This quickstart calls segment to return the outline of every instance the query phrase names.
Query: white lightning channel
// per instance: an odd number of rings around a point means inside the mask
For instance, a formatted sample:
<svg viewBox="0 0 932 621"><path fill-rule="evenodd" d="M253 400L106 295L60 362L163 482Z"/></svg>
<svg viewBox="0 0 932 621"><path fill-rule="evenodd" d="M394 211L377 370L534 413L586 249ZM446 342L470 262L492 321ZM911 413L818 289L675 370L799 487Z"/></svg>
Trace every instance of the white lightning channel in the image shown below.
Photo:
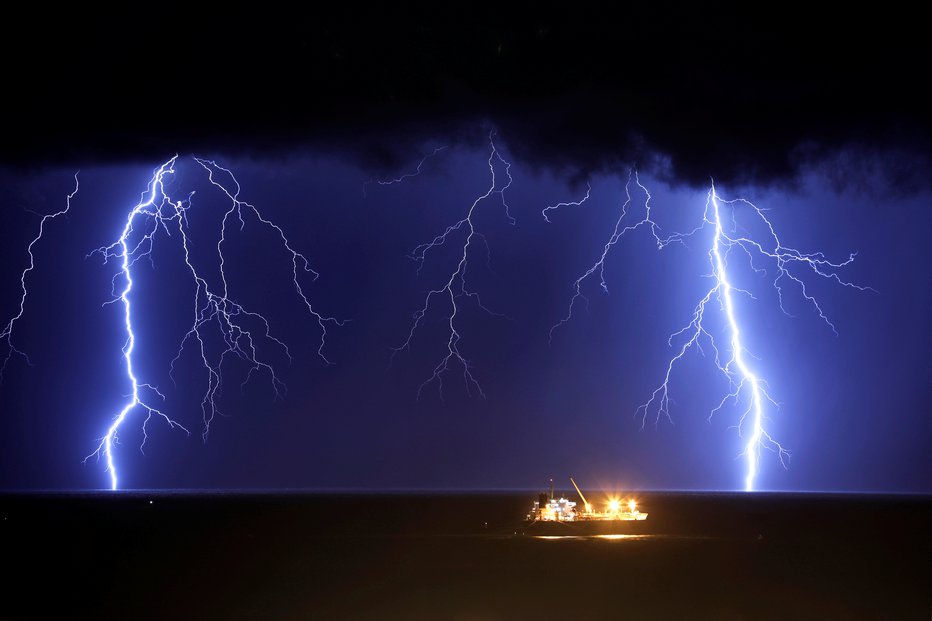
<svg viewBox="0 0 932 621"><path fill-rule="evenodd" d="M475 389L481 397L485 397L484 391L472 372L472 367L460 348L461 336L457 322L461 307L459 300L465 298L475 303L478 308L494 316L508 318L503 314L492 311L484 305L478 293L468 286L466 277L469 257L475 239L485 243L488 264L488 243L484 235L476 229L473 217L478 206L494 194L500 198L508 222L513 225L515 222L504 194L513 181L510 171L511 164L503 158L495 143L495 131L489 133L490 153L487 162L491 179L488 190L472 202L465 216L429 242L416 246L410 257L417 262L419 274L429 252L445 246L457 232L466 231L456 267L441 287L429 291L422 305L413 315L413 322L405 340L400 346L393 348L392 357L402 350L410 351L415 334L430 309L434 298L448 302L449 313L446 320L449 328L446 344L447 352L433 370L432 375L419 386L417 393L419 399L425 387L436 381L442 399L443 395L443 375L451 370L451 365L457 365L462 368L464 384L468 395ZM497 164L503 167L504 182L500 182L496 169Z"/></svg>
<svg viewBox="0 0 932 621"><path fill-rule="evenodd" d="M7 365L14 354L20 356L31 366L31 362L27 354L16 347L13 342L13 333L16 322L23 316L28 292L26 281L28 274L35 269L35 258L33 252L34 247L43 237L46 223L68 213L71 206L71 201L79 191L79 182L77 171L74 176L75 185L74 190L67 195L64 208L54 213L42 215L37 235L31 240L27 247L28 265L20 275L20 282L21 294L17 313L11 317L0 333L0 339L6 341L8 350L0 369L0 381L2 381Z"/></svg>
<svg viewBox="0 0 932 621"><path fill-rule="evenodd" d="M763 210L745 199L723 200L717 193L713 182L708 192L702 221L693 231L661 237L660 228L652 216L650 194L634 170L629 172L625 188L625 198L612 233L595 262L573 282L573 292L566 315L550 329L551 342L555 330L570 321L580 300L589 304L582 287L590 277L597 277L601 290L608 292L604 271L606 260L611 250L624 236L641 228L648 230L659 250L673 243L682 243L711 225L714 232L708 252L712 284L693 309L689 323L669 337L669 346L678 341L673 357L668 362L663 381L637 410L643 428L649 415L655 415L655 425L663 418L671 422L671 379L677 363L693 348L703 353L703 343L711 350L716 368L729 382L730 390L710 413L710 419L727 404L747 402L736 426L743 443L742 455L745 459L744 490L753 491L760 471L760 448L766 448L776 453L785 468L791 455L767 430L767 407L779 407L768 393L766 383L754 370L749 360L755 357L747 351L742 336L741 321L735 309L734 293L743 293L753 298L750 292L735 287L729 275L727 258L732 250L738 250L749 258L751 269L761 277L768 271L755 265L755 258L769 262L775 267L771 284L776 290L781 310L789 316L784 304L785 286L796 286L802 297L836 335L837 331L801 275L808 273L860 291L873 290L843 279L838 272L854 261L856 252L841 261L832 261L822 252L805 253L783 244ZM716 298L727 324L729 336L727 350L721 349L705 324L710 302ZM745 207L767 231L760 239L737 233L737 220L734 212L736 207ZM635 222L629 222L629 209L632 203L632 180L644 197L643 216ZM588 190L586 197L579 201L544 208L542 214L549 223L548 212L563 206L582 204L589 196ZM725 207L731 208L731 228L726 229L722 212Z"/></svg>
<svg viewBox="0 0 932 621"><path fill-rule="evenodd" d="M119 483L113 451L122 427L134 409L140 407L147 413L142 425L143 438L139 450L144 448L148 436L145 430L153 415L159 416L172 428L188 430L145 399L142 391L164 399L164 395L153 385L138 381L134 367L135 337L131 298L134 283L132 267L142 258L151 258L154 240L161 230L167 236L178 233L186 266L195 284L192 325L182 339L177 355L171 362L170 374L174 380L175 366L189 342L194 342L208 380L201 404L203 425L202 438L206 440L213 418L220 413L218 399L221 394L224 362L232 358L242 361L248 368L242 387L257 373L266 374L276 398L281 396L284 386L271 363L259 354L259 341L263 340L280 349L290 361L291 355L286 343L272 334L268 320L232 298L227 278L224 248L231 218L235 217L242 232L250 214L262 225L272 229L291 258L291 274L295 292L320 329L318 356L329 364L324 354L328 326L344 324L339 320L319 313L311 303L299 279L299 274L308 273L312 280L318 278L306 257L295 250L281 228L263 215L255 206L240 199L240 185L231 171L213 161L194 157L194 161L207 172L209 182L229 199L230 205L223 213L216 250L220 288L212 288L206 275L195 264L191 254L192 242L188 222L188 213L193 207L194 191L182 199L173 200L166 187L167 178L175 173L177 155L156 170L140 200L130 211L118 241L90 253L102 255L105 263L112 258L120 261L120 269L113 279L123 278L123 290L110 303L121 301L123 306L126 341L123 349L126 371L131 388L130 398L114 419L94 452L84 460L96 456L105 460L113 490ZM222 346L218 348L209 346L205 331L210 328L219 334ZM227 181L218 180L220 176L228 177Z"/></svg>

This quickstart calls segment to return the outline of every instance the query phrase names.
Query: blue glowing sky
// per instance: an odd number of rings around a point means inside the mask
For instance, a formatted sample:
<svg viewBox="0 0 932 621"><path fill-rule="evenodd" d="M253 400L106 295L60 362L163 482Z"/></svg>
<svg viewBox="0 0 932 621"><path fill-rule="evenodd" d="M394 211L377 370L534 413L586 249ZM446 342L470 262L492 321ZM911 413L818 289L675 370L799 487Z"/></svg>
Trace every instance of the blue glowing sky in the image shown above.
<svg viewBox="0 0 932 621"><path fill-rule="evenodd" d="M290 288L289 260L262 234L232 240L228 273L237 298L263 312L292 350L294 361L278 360L289 394L277 403L261 380L240 391L232 378L222 401L227 416L214 422L207 445L200 441L200 391L206 378L192 359L182 358L177 389L171 386L167 367L188 325L191 288L173 240L160 239L152 259L136 266L137 352L141 375L167 392L166 411L193 431L190 438L153 420L145 456L139 452L139 425L128 425L117 453L127 488L502 488L538 486L545 478L572 475L592 488L739 489L744 478L733 408L707 421L725 386L708 361L692 354L675 373L673 421L641 429L634 413L661 379L669 354L665 339L685 324L697 298L708 288L707 236L659 251L644 230L619 242L606 261L607 296L591 281L584 288L592 303L548 341L548 329L565 315L575 278L594 261L610 233L624 197L625 169L593 175L591 197L584 205L561 208L545 223L541 208L583 196L586 182L523 160L504 135L499 141L515 182L507 191L514 227L494 200L478 206L476 221L491 250L490 272L480 259L470 266L470 281L487 306L513 319L494 318L464 304L460 342L488 399L467 396L455 373L447 377L442 402L434 385L415 395L444 351L443 315L435 309L407 351L390 360L391 348L402 343L425 293L449 272L459 255L445 250L432 255L420 273L406 254L463 216L473 200L489 188L484 144L456 144L424 163L422 174L392 186L362 185L374 174L357 160L318 151L255 158L209 153L235 172L247 199L275 220L321 275L306 291L323 312L351 320L328 338L329 368L315 355L319 333ZM737 302L753 364L780 405L768 428L793 455L788 471L765 451L759 488L782 490L931 491L928 463L930 302L926 257L932 195L927 188L904 193L880 175L839 188L824 168L812 167L794 184L717 188L724 197L746 197L765 209L787 245L841 259L858 251L845 276L878 292L860 292L809 279L838 336L791 290L786 300L793 319L780 313L775 292L747 269L736 268L736 280L758 297ZM14 338L36 366L12 360L0 392L0 486L4 488L97 488L107 484L101 464L80 462L93 449L129 389L121 365L121 309L106 303L115 268L86 253L114 240L158 162L81 166L81 189L67 218L54 221L37 247L26 311ZM49 167L40 170L2 169L0 179L7 221L0 256L0 310L6 318L17 306L17 279L40 214L59 209L72 185L73 168ZM647 171L641 181L651 190L655 220L667 230L690 230L700 220L708 188L668 183ZM178 167L177 187L197 191L195 231L206 245L224 203L209 191L204 173L189 158ZM404 173L442 140L414 148Z"/></svg>

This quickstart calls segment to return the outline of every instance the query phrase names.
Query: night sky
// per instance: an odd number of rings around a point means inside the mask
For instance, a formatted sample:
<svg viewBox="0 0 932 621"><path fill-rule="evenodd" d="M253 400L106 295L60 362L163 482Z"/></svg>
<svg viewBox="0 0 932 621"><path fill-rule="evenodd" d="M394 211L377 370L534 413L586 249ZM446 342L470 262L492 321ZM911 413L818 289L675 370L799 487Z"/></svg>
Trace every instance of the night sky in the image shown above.
<svg viewBox="0 0 932 621"><path fill-rule="evenodd" d="M651 193L655 219L666 230L689 230L700 221L710 178L725 198L745 197L765 209L786 245L840 259L859 253L843 276L875 290L863 292L808 278L838 336L790 289L784 315L768 282L735 261L737 280L757 295L737 303L753 362L781 406L767 427L793 453L789 470L765 450L759 488L776 490L931 491L928 346L930 341L927 241L932 233L928 96L920 74L929 50L919 21L902 10L805 19L783 3L742 14L725 5L493 10L464 4L440 15L427 5L377 14L357 6L304 15L237 5L201 15L166 4L148 21L108 13L125 27L114 30L83 6L50 25L24 9L8 21L18 32L0 42L10 94L0 155L0 208L5 217L0 252L0 314L5 322L18 309L18 279L41 214L60 210L78 169L81 186L67 218L53 220L37 245L26 308L13 339L35 365L12 358L0 389L0 487L7 489L86 489L106 486L106 472L94 459L82 465L126 397L121 308L107 303L116 266L87 253L114 241L155 168L177 152L176 194L197 193L191 219L208 275L224 201L189 154L215 159L235 172L247 200L280 225L321 277L301 280L316 309L349 321L328 335L326 365L316 354L320 335L290 283L290 259L267 231L249 226L230 235L227 271L235 299L267 315L274 333L292 348L293 362L268 349L289 392L277 402L262 377L239 389L245 368L230 363L220 417L202 443L199 401L206 376L191 356L181 358L174 386L167 370L190 320L192 287L180 261L177 238L160 238L151 259L135 265L139 377L166 392L165 410L193 431L190 437L153 419L144 455L139 451L141 410L124 430L116 454L125 488L526 488L571 474L591 488L740 489L744 478L733 408L706 419L727 388L706 359L691 353L674 378L673 424L641 426L634 413L663 377L669 334L685 325L697 298L708 288L707 237L659 251L643 229L622 240L605 261L606 294L591 280L583 288L591 303L548 341L548 329L566 314L574 280L596 260L618 216L629 166L636 165ZM439 287L458 261L455 244L432 251L420 272L408 254L460 219L490 185L488 135L491 130L515 182L506 192L513 226L496 194L478 205L475 222L489 246L470 256L469 280L498 318L463 303L460 344L487 396L467 395L457 370L415 397L445 350L444 307L433 307L409 350L396 354L428 289ZM389 186L366 181L400 177L440 145L448 147L425 161L420 175ZM541 217L544 206L581 199L589 182L591 200Z"/></svg>

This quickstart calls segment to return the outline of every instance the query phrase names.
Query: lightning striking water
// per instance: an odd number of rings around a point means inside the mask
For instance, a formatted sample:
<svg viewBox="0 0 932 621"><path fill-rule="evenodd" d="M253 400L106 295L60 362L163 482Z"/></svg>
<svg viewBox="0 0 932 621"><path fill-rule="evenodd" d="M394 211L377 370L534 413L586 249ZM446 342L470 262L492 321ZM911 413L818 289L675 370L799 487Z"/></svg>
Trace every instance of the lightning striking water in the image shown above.
<svg viewBox="0 0 932 621"><path fill-rule="evenodd" d="M280 227L264 217L254 205L239 199L240 185L231 171L209 160L192 158L207 173L209 181L229 199L230 205L223 215L216 247L219 287L212 287L203 271L197 268L191 254L192 242L187 213L193 208L194 191L175 201L168 192L167 181L175 174L177 155L156 169L138 203L130 210L118 240L109 246L99 248L92 253L102 255L105 263L111 259L119 261L120 269L113 279L123 278L123 290L108 303L122 302L126 339L123 351L126 371L131 389L130 399L115 417L96 449L85 461L95 456L104 458L112 489L118 488L118 475L114 459L114 445L118 443L120 430L133 411L139 407L147 414L141 425L143 437L139 450L144 448L147 438L147 426L153 415L161 417L172 429L189 430L152 404L151 398L166 398L154 385L138 380L134 365L134 353L136 344L131 299L133 287L133 268L140 259L151 258L155 238L161 230L167 237L177 231L187 268L195 285L192 323L171 363L171 376L187 344L193 342L207 376L207 384L201 403L203 426L202 437L206 440L213 418L220 413L218 402L223 384L222 366L227 359L236 358L248 366L243 386L257 373L266 374L276 397L281 396L284 386L268 359L259 354L260 340L279 348L290 361L291 355L287 345L271 333L269 323L263 315L249 310L230 297L224 250L231 218L235 217L242 232L246 227L246 216L251 214L260 224L273 230L291 258L294 290L322 332L317 354L327 363L324 353L328 325L343 325L340 320L320 314L310 303L299 280L299 272L309 273L313 281L318 276L303 254L296 252ZM214 328L223 346L212 348L207 329ZM228 178L226 182L218 181L220 176Z"/></svg>
<svg viewBox="0 0 932 621"><path fill-rule="evenodd" d="M760 449L765 448L777 454L783 466L787 467L790 454L766 429L768 405L776 409L778 405L768 393L766 383L752 367L753 356L747 349L742 338L741 322L735 307L734 294L741 293L754 297L751 293L735 286L729 273L728 260L732 250L739 250L749 258L751 270L763 277L768 272L754 263L755 257L773 263L775 275L771 282L777 293L781 311L789 315L784 306L784 285L797 286L803 298L837 336L837 331L800 275L793 273L794 269L834 281L843 286L863 291L872 290L843 279L837 272L854 261L856 253L852 253L843 261L831 261L821 252L805 253L783 244L763 210L745 199L723 200L712 183L708 192L702 221L693 231L660 237L660 228L651 217L650 192L640 182L635 171L633 176L636 185L645 194L644 217L636 223L624 224L632 198L630 188L632 177L630 173L625 188L626 198L612 234L595 263L574 282L574 293L566 316L552 327L551 332L571 320L577 300L589 301L582 292L582 284L593 274L598 273L601 289L608 291L604 276L605 260L612 247L627 233L643 227L650 231L659 250L673 243L681 243L708 227L712 227L713 235L708 253L712 284L694 308L689 323L669 337L670 347L678 342L675 353L668 363L663 381L637 410L643 428L650 413L655 414L655 425L663 417L672 422L670 389L674 368L692 348L704 353L703 344L710 348L716 369L727 379L730 390L710 413L710 419L727 405L746 403L736 426L744 445L742 453L745 459L744 490L753 492L760 469ZM717 300L725 320L728 342L727 348L720 346L707 326L707 311L713 298ZM735 210L743 206L765 233L762 240L754 239L752 234L740 234ZM731 228L726 228L722 212L726 207L731 209Z"/></svg>
<svg viewBox="0 0 932 621"><path fill-rule="evenodd" d="M28 274L35 268L35 259L33 253L33 248L41 239L44 233L46 223L68 213L71 206L71 201L79 191L78 172L74 174L75 185L74 190L67 195L64 208L55 213L43 215L41 218L37 235L32 239L27 248L27 252L29 259L28 266L21 272L20 279L21 294L19 302L18 312L11 318L0 333L0 339L6 341L8 350L0 369L0 380L1 382L10 359L15 355L21 356L27 363L31 365L28 355L16 347L13 342L13 333L15 324L23 315L25 311L25 305L28 293L26 282Z"/></svg>
<svg viewBox="0 0 932 621"><path fill-rule="evenodd" d="M447 228L429 242L417 246L410 256L418 265L419 274L429 252L447 244L456 233L465 231L460 257L454 270L440 288L429 290L423 304L413 315L413 323L403 344L393 349L392 358L402 350L410 351L413 338L428 312L434 297L444 299L449 303L447 352L433 370L433 374L419 386L417 393L419 399L424 388L436 380L442 399L443 395L443 375L450 370L450 364L459 365L463 370L463 379L468 395L474 389L484 398L485 394L480 384L474 376L469 362L460 349L461 335L457 326L457 319L461 310L460 297L472 300L478 308L494 316L502 317L506 315L492 311L484 305L478 293L467 286L466 276L469 256L475 240L480 240L485 244L487 263L489 255L488 243L484 235L476 229L473 217L478 206L495 193L499 196L508 221L512 226L515 222L503 193L511 186L513 180L510 171L511 164L503 158L494 141L494 131L489 134L490 155L487 161L491 178L489 189L473 201L464 217ZM505 182L500 185L499 177L496 171L496 165L503 166Z"/></svg>

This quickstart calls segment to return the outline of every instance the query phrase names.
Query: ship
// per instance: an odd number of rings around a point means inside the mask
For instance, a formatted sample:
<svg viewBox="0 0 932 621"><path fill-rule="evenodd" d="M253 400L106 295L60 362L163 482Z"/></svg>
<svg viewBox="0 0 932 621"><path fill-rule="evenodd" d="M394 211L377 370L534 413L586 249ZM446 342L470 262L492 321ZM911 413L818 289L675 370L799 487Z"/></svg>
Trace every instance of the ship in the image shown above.
<svg viewBox="0 0 932 621"><path fill-rule="evenodd" d="M631 497L610 496L598 506L589 502L571 476L570 481L577 492L580 502L562 496L556 497L554 493L553 480L550 480L549 493L541 493L533 504L525 519L521 532L526 535L541 536L564 536L575 537L637 534L645 532L645 522L649 514L641 511L635 498Z"/></svg>

